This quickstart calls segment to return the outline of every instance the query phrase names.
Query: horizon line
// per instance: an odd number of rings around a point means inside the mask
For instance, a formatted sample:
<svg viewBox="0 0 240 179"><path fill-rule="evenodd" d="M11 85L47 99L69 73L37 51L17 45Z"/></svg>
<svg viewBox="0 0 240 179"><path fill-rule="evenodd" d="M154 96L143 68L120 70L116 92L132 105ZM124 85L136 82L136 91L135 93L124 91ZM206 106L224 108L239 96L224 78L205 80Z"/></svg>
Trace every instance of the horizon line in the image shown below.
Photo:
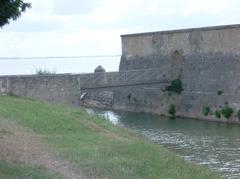
<svg viewBox="0 0 240 179"><path fill-rule="evenodd" d="M119 57L122 55L80 55L78 56L41 56L25 57L0 57L1 60L6 60L4 59L8 60L10 59L11 61L11 59L15 60L22 59L61 59L70 58L74 59L75 58L92 58L109 57L107 58L112 57Z"/></svg>

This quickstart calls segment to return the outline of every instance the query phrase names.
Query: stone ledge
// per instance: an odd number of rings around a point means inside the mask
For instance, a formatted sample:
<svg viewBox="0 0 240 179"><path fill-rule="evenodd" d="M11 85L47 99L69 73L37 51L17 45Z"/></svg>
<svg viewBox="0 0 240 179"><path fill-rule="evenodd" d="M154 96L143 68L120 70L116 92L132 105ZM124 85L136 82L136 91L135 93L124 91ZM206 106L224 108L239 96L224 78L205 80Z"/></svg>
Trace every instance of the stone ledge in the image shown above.
<svg viewBox="0 0 240 179"><path fill-rule="evenodd" d="M240 28L240 24L231 24L233 25L228 25L212 26L207 27L191 28L182 29L172 30L157 31L151 32L145 32L141 33L127 34L121 35L122 38L126 37L143 36L148 36L156 34L169 34L180 33L184 33L196 31L205 31L218 30L231 29Z"/></svg>

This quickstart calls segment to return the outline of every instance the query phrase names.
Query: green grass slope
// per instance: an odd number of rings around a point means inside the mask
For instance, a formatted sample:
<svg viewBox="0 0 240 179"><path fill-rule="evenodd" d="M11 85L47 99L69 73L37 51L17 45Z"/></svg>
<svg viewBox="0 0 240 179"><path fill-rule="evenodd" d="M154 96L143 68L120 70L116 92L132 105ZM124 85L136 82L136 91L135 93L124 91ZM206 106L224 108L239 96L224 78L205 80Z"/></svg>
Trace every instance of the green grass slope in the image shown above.
<svg viewBox="0 0 240 179"><path fill-rule="evenodd" d="M29 179L27 178L36 179L58 179L62 178L63 179L63 177L58 176L54 174L50 174L49 171L46 170L42 168L35 168L28 166L20 164L12 163L4 161L0 161L0 178L3 179Z"/></svg>
<svg viewBox="0 0 240 179"><path fill-rule="evenodd" d="M62 157L70 162L77 168L89 175L98 177L116 179L120 178L129 179L139 178L160 179L206 179L219 178L218 175L200 166L185 162L174 154L168 151L163 147L146 140L137 137L126 129L114 126L100 117L87 114L83 109L75 107L69 107L61 105L57 105L35 100L4 96L0 96L0 118L17 122L17 124L31 129L37 134L42 136L48 145Z"/></svg>

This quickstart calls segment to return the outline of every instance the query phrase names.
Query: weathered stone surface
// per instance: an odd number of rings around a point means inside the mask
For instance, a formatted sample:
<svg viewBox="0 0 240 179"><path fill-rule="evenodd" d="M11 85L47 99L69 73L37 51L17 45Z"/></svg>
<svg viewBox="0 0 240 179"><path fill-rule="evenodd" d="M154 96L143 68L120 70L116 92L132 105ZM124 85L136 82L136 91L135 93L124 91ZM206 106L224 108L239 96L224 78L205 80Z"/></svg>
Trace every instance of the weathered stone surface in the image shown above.
<svg viewBox="0 0 240 179"><path fill-rule="evenodd" d="M179 105L177 111L179 115L189 117L210 118L214 118L214 115L206 117L202 115L202 108L205 106L211 106L213 111L224 105L226 102L237 111L239 110L240 98L240 50L240 25L232 25L228 26L210 27L204 28L188 29L137 34L122 35L122 56L119 70L122 71L148 69L161 69L166 68L168 73L172 79L176 78L180 78L183 83L184 91L182 95L175 99L174 103ZM169 104L167 95L162 95L161 100ZM152 103L158 104L157 100L159 95L156 93ZM217 91L223 91L223 95L217 95ZM144 95L144 89L141 93ZM162 111L161 114L167 111ZM156 110L151 111L156 112Z"/></svg>
<svg viewBox="0 0 240 179"><path fill-rule="evenodd" d="M84 98L81 102L82 105L95 107L102 108L112 108L113 102L113 93L112 89L98 90L93 89L91 90L83 90L82 93L86 93L85 97Z"/></svg>
<svg viewBox="0 0 240 179"><path fill-rule="evenodd" d="M66 74L68 75L43 75L15 76L8 76L0 77L0 81L4 81L6 80L8 81L7 92L5 93L11 93L15 95L20 96L33 97L46 100L53 102L63 103L68 104L78 105L80 96L80 80L78 76L70 75Z"/></svg>

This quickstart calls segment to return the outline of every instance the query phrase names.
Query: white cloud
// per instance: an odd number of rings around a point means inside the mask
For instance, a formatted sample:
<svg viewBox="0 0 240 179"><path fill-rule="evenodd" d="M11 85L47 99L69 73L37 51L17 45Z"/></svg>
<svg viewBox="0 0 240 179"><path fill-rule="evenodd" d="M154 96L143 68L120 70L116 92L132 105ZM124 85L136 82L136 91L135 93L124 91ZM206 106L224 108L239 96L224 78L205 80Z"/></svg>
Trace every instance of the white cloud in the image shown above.
<svg viewBox="0 0 240 179"><path fill-rule="evenodd" d="M232 11L235 11L237 6L238 8L240 5L240 4L239 0L210 0L200 0L202 1L196 0L187 0L186 3L186 4L183 9L180 10L181 14L184 16L189 16L193 14L200 13L205 13L213 15L223 15L226 13L235 13Z"/></svg>
<svg viewBox="0 0 240 179"><path fill-rule="evenodd" d="M111 22L116 21L120 19L125 17L126 16L129 9L129 4L126 3L126 0L117 1L107 0L101 5L100 5L92 15L91 13L91 17L90 19L94 22L98 23L107 22Z"/></svg>
<svg viewBox="0 0 240 179"><path fill-rule="evenodd" d="M182 7L184 3L184 0L180 1L172 0L164 1L166 0L151 0L150 3L146 6L149 11L155 15L172 15L178 13L179 11Z"/></svg>
<svg viewBox="0 0 240 179"><path fill-rule="evenodd" d="M35 15L35 16L39 16L46 15L46 14L51 15L53 12L54 3L53 0L29 0L28 3L29 1L32 5L32 7L29 11L28 9L26 14L30 16Z"/></svg>
<svg viewBox="0 0 240 179"><path fill-rule="evenodd" d="M188 27L211 25L238 22L240 16L239 12L240 2L239 0L183 0L123 0L119 1L107 0L92 0L91 3L78 1L77 4L74 0L68 1L64 0L30 0L33 7L17 21L12 23L8 26L4 27L0 35L0 52L1 56L24 56L75 55L82 55L109 54L120 53L121 49L120 39L119 35L132 32L158 30L162 29ZM63 7L67 8L66 12Z"/></svg>
<svg viewBox="0 0 240 179"><path fill-rule="evenodd" d="M27 56L29 57L34 56L67 56L90 55L101 55L120 54L120 46L121 44L119 35L124 29L120 30L108 29L97 30L89 29L81 29L74 31L51 32L47 32L39 33L41 32L23 33L16 32L6 33L1 33L0 36L1 41L0 46L0 52L1 56L18 56L22 57Z"/></svg>

